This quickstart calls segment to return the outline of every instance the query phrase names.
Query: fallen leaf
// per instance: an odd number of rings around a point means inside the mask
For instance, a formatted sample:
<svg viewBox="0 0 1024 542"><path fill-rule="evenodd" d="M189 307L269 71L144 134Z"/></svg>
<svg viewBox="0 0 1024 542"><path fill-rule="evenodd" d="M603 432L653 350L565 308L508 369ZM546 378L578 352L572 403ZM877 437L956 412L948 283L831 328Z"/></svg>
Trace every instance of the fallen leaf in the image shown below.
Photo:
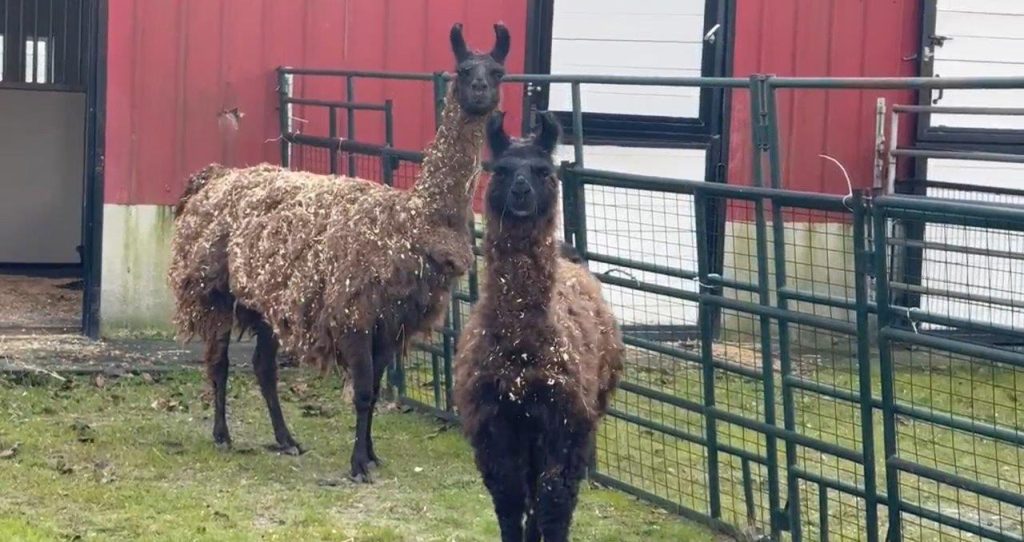
<svg viewBox="0 0 1024 542"><path fill-rule="evenodd" d="M106 379L103 374L96 374L93 380L94 385L98 388L103 389L106 385Z"/></svg>
<svg viewBox="0 0 1024 542"><path fill-rule="evenodd" d="M422 473L424 470L424 468L420 467L415 467L414 470L415 473Z"/></svg>
<svg viewBox="0 0 1024 542"><path fill-rule="evenodd" d="M155 381L154 377L151 374L147 373L143 373L142 372L141 377L144 382L148 384L153 384Z"/></svg>
<svg viewBox="0 0 1024 542"><path fill-rule="evenodd" d="M0 451L0 459L9 459L14 458L17 454L21 444L16 442L13 446L7 449Z"/></svg>

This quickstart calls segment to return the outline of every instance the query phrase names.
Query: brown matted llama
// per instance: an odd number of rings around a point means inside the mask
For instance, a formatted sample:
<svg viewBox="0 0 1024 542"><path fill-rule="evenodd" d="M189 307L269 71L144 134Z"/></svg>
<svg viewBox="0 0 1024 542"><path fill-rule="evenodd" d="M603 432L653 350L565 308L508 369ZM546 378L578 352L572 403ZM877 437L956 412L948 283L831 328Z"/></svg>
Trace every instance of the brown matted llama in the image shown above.
<svg viewBox="0 0 1024 542"><path fill-rule="evenodd" d="M485 279L479 300L461 337L455 364L455 398L466 434L475 450L475 461L492 498L504 542L567 541L580 483L588 465L591 440L622 374L624 346L611 310L602 298L600 282L579 262L578 256L555 240L558 182L552 156L560 134L558 122L550 113L540 116L540 130L534 137L513 142L503 129L503 113L494 113L488 125L488 139L494 162L494 173L486 194Z"/></svg>
<svg viewBox="0 0 1024 542"><path fill-rule="evenodd" d="M495 25L496 42L489 54L469 51L458 23L451 29L450 37L457 73L446 97L437 135L426 151L418 183L407 192L365 180L293 172L267 164L238 170L212 165L192 177L177 207L169 275L176 302L175 323L183 337L199 336L206 343L205 360L214 393L213 441L220 447L230 447L231 440L226 420L226 393L229 366L228 347L233 330L254 333L257 343L252 363L269 412L278 450L291 454L303 453L285 423L278 396L276 354L281 345L305 358L346 367L352 384L357 423L351 461L351 477L358 482L372 482L372 469L380 462L372 442L372 420L385 368L415 335L430 331L442 320L454 281L466 273L473 260L469 220L488 115L497 107L511 36L501 23Z"/></svg>

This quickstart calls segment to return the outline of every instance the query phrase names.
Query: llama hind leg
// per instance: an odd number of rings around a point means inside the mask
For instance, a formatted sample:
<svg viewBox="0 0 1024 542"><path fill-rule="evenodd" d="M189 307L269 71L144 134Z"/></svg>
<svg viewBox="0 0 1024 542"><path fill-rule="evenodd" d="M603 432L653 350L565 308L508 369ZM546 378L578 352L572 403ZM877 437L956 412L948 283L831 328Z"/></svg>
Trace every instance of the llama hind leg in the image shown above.
<svg viewBox="0 0 1024 542"><path fill-rule="evenodd" d="M353 401L357 417L354 446L352 451L350 476L353 481L364 483L372 483L371 464L368 439L373 402L374 388L373 378L374 374L372 344L371 334L355 332L348 335L342 342L340 354L341 358L347 361L353 388Z"/></svg>
<svg viewBox="0 0 1024 542"><path fill-rule="evenodd" d="M230 328L229 328L206 340L205 360L208 378L213 388L214 398L214 414L213 437L216 447L223 450L230 449L231 439L226 420L226 397L229 368L228 349L230 341Z"/></svg>
<svg viewBox="0 0 1024 542"><path fill-rule="evenodd" d="M277 445L271 449L289 455L300 455L304 452L301 447L293 438L284 419L278 393L278 370L276 360L279 344L271 328L265 322L260 322L256 327L256 346L252 360L253 368L267 406Z"/></svg>
<svg viewBox="0 0 1024 542"><path fill-rule="evenodd" d="M372 425L375 409L380 396L383 377L389 365L394 361L397 349L395 344L389 340L386 334L379 332L375 334L373 346L373 392L371 404L368 415L366 434L367 448L371 467L377 467L382 463L374 448L372 433Z"/></svg>

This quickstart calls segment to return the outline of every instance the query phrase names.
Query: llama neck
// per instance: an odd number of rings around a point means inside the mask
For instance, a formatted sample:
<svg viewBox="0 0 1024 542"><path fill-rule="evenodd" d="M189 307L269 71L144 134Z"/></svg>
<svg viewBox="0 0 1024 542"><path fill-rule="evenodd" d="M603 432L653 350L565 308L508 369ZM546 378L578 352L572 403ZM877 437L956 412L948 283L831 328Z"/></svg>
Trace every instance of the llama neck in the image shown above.
<svg viewBox="0 0 1024 542"><path fill-rule="evenodd" d="M523 326L531 326L532 317L544 317L547 313L554 289L558 250L554 234L555 224L554 216L545 218L538 222L523 224L502 223L498 217L488 216L485 243L486 270L488 279L485 283L485 292L498 312L498 319L506 330L511 333Z"/></svg>
<svg viewBox="0 0 1024 542"><path fill-rule="evenodd" d="M464 114L454 94L454 84L446 96L439 127L434 140L426 150L419 180L414 189L415 195L423 201L429 213L447 223L462 225L468 221L469 208L476 188L476 182L480 173L481 163L480 155L484 140L484 128L487 116L474 117Z"/></svg>

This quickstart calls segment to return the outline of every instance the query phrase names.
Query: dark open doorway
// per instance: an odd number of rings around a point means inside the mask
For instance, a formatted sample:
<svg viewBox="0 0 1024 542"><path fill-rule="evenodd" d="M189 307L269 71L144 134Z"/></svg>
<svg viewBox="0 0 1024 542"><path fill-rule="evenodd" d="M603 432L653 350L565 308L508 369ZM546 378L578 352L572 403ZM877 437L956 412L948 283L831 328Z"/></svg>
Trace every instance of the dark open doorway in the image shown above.
<svg viewBox="0 0 1024 542"><path fill-rule="evenodd" d="M95 335L98 286L102 157L102 42L104 21L102 0L0 0L0 118L5 119L0 125L0 308L0 332L88 332Z"/></svg>

